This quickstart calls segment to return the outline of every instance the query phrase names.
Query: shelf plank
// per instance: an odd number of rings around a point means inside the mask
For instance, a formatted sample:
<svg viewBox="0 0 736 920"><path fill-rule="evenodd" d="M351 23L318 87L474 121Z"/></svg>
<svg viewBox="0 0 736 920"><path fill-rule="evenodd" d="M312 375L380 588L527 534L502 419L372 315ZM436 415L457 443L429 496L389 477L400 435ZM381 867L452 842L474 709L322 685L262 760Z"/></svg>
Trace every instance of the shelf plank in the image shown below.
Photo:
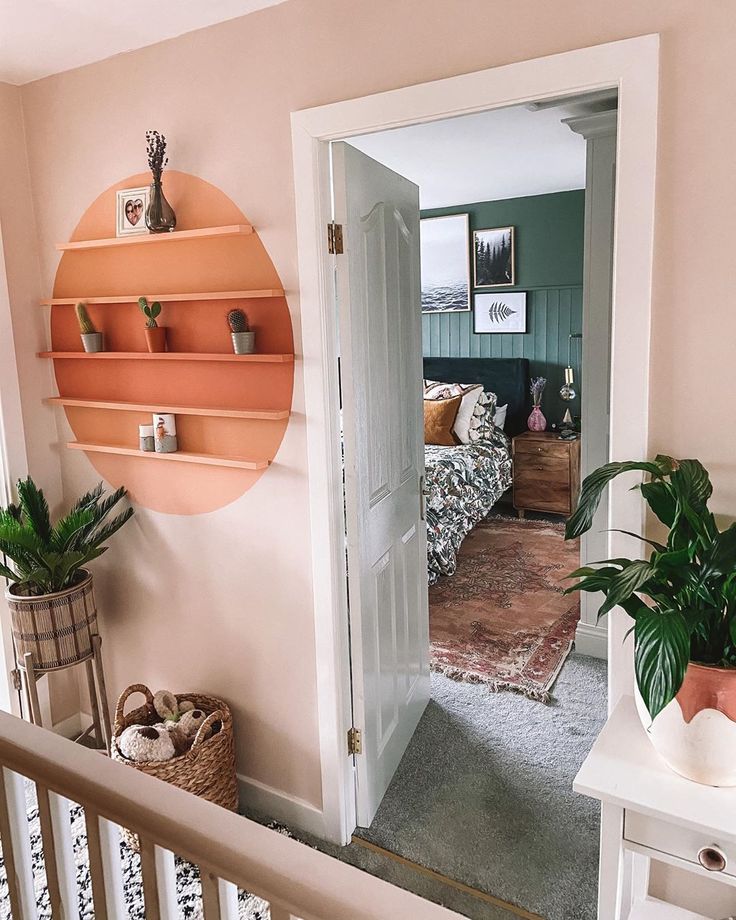
<svg viewBox="0 0 736 920"><path fill-rule="evenodd" d="M251 470L259 470L266 469L270 464L271 460L254 460L241 457L200 454L184 451L178 451L174 453L163 453L147 452L119 445L73 441L66 444L68 448L87 452L139 457L156 460L164 460Z"/></svg>
<svg viewBox="0 0 736 920"><path fill-rule="evenodd" d="M282 289L264 289L262 290L226 291L216 292L152 294L145 295L149 301L163 301L167 303L219 300L261 299L281 297L285 295ZM99 296L82 296L74 298L55 298L39 300L40 306L75 305L81 301L87 304L114 304L137 303L140 295L122 295L109 297Z"/></svg>
<svg viewBox="0 0 736 920"><path fill-rule="evenodd" d="M251 224L237 224L226 226L203 228L156 234L144 234L102 239L73 241L56 244L56 250L63 251L86 250L113 247L183 241L187 240L237 236L250 234L255 232Z"/></svg>
<svg viewBox="0 0 736 920"><path fill-rule="evenodd" d="M271 353L263 354L236 355L232 353L204 353L170 352L153 353L143 352L108 352L88 353L80 351L66 352L58 352L50 351L38 353L38 357L47 359L62 360L168 360L191 361L208 361L213 362L228 361L242 363L292 363L294 359L294 354L275 354Z"/></svg>
<svg viewBox="0 0 736 920"><path fill-rule="evenodd" d="M142 411L154 413L167 413L180 415L267 420L282 420L288 418L290 414L289 410L245 410L220 407L200 407L153 404L146 404L124 401L114 401L94 400L57 396L44 399L47 404L78 408L88 408L124 411Z"/></svg>

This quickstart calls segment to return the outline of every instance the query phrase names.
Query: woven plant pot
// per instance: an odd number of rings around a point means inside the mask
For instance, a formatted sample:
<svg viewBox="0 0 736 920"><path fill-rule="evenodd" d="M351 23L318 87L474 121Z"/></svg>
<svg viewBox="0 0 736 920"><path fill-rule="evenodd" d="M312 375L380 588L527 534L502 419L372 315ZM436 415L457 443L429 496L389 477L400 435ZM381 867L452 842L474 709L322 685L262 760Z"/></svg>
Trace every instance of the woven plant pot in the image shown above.
<svg viewBox="0 0 736 920"><path fill-rule="evenodd" d="M31 652L34 669L39 672L57 670L93 657L92 636L97 634L97 614L94 596L92 575L85 570L79 570L83 580L70 588L51 594L36 596L24 594L22 585L12 584L6 591L5 595L11 614L12 631L16 657L19 666L23 667L25 654Z"/></svg>
<svg viewBox="0 0 736 920"><path fill-rule="evenodd" d="M125 728L133 724L151 725L162 722L153 705L153 694L145 685L135 684L123 691L117 703L111 751L112 758L147 774L170 783L229 810L238 811L238 789L235 765L235 748L231 713L227 704L218 698L198 693L175 694L178 701L189 700L199 709L207 713L207 717L199 729L191 747L186 753L165 761L135 762L128 759L119 750L118 739ZM142 693L146 699L145 705L126 714L124 710L127 700L134 693ZM137 834L123 828L124 839L133 849L138 850ZM210 737L204 738L211 725L215 731Z"/></svg>

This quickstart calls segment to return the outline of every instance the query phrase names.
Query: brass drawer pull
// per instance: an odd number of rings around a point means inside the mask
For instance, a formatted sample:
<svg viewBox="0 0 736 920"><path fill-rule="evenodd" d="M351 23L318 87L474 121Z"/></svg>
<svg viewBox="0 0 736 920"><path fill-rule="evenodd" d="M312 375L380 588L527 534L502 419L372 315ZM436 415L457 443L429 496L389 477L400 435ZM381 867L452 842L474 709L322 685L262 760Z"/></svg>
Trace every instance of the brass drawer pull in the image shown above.
<svg viewBox="0 0 736 920"><path fill-rule="evenodd" d="M723 851L716 845L702 847L698 852L697 857L699 864L708 871L713 872L721 872L725 870L727 864L727 860Z"/></svg>

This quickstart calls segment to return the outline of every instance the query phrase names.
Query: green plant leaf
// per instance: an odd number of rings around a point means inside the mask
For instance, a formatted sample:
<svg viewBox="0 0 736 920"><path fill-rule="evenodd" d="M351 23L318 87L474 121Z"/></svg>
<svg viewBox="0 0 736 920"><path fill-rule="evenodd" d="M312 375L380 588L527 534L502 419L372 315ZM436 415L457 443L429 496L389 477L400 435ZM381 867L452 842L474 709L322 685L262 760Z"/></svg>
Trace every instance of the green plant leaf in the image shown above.
<svg viewBox="0 0 736 920"><path fill-rule="evenodd" d="M83 538L85 530L94 520L94 513L91 507L73 510L56 524L53 530L51 543L55 550L64 552L75 548L77 543Z"/></svg>
<svg viewBox="0 0 736 920"><path fill-rule="evenodd" d="M668 484L660 481L642 483L639 487L641 493L658 519L668 527L672 526L676 515L677 503Z"/></svg>
<svg viewBox="0 0 736 920"><path fill-rule="evenodd" d="M12 582L17 581L17 574L6 565L0 562L0 577L3 577Z"/></svg>
<svg viewBox="0 0 736 920"><path fill-rule="evenodd" d="M663 545L636 533L615 528L611 528L603 532L609 532L618 533L632 537L651 546L659 552L665 552L667 548Z"/></svg>
<svg viewBox="0 0 736 920"><path fill-rule="evenodd" d="M106 541L126 523L134 513L134 509L130 507L123 512L106 525L101 527L94 532L90 539L90 546L96 548Z"/></svg>
<svg viewBox="0 0 736 920"><path fill-rule="evenodd" d="M608 590L606 600L599 611L601 616L628 598L651 578L654 571L652 564L642 560L633 560L629 566L618 573L612 580Z"/></svg>
<svg viewBox="0 0 736 920"><path fill-rule="evenodd" d="M689 659L690 646L688 629L684 618L680 612L674 610L662 611L648 609L637 616L635 627L635 668L638 687L649 714L653 720L675 696L682 684Z"/></svg>
<svg viewBox="0 0 736 920"><path fill-rule="evenodd" d="M71 510L73 511L85 508L96 503L103 493L104 491L103 483L99 482L93 489L83 495L76 501Z"/></svg>
<svg viewBox="0 0 736 920"><path fill-rule="evenodd" d="M685 500L696 510L703 511L713 491L708 472L699 461L690 459L680 460L676 469L671 473L670 480L676 495Z"/></svg>
<svg viewBox="0 0 736 920"><path fill-rule="evenodd" d="M46 544L50 542L52 530L48 505L42 490L38 488L29 476L26 480L18 480L17 486L22 512L33 530L42 542Z"/></svg>
<svg viewBox="0 0 736 920"><path fill-rule="evenodd" d="M573 539L588 531L592 525L592 521L601 499L604 489L614 478L623 473L635 471L642 471L648 473L654 477L659 477L664 474L662 468L657 462L647 461L630 461L628 462L615 462L604 465L586 477L582 486L579 502L575 511L567 521L565 533L565 539Z"/></svg>

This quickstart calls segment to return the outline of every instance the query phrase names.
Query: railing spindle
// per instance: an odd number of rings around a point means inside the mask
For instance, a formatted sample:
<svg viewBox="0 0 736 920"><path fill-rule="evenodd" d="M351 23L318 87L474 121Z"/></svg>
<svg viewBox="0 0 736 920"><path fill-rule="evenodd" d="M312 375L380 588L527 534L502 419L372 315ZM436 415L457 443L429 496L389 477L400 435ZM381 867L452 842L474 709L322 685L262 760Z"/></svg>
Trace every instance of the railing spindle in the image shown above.
<svg viewBox="0 0 736 920"><path fill-rule="evenodd" d="M232 883L218 878L218 887L220 910L220 920L238 920L239 916L238 901L238 891L237 886Z"/></svg>
<svg viewBox="0 0 736 920"><path fill-rule="evenodd" d="M36 783L36 793L47 887L48 889L52 920L64 920L65 915L63 909L60 885L59 869L57 859L54 827L52 822L50 801L48 788Z"/></svg>
<svg viewBox="0 0 736 920"><path fill-rule="evenodd" d="M70 803L68 799L49 791L48 794L51 824L55 850L55 859L59 883L59 890L64 920L79 920L79 910L78 891L76 879L76 867L71 828Z"/></svg>
<svg viewBox="0 0 736 920"><path fill-rule="evenodd" d="M121 833L118 825L100 816L98 820L99 835L107 906L107 914L108 920L129 920L124 898L121 856L120 857Z"/></svg>
<svg viewBox="0 0 736 920"><path fill-rule="evenodd" d="M155 850L154 844L139 835L140 845L141 869L142 873L146 920L161 920L159 905L159 894L157 880L157 872Z"/></svg>
<svg viewBox="0 0 736 920"><path fill-rule="evenodd" d="M89 807L84 807L90 872L92 888L95 920L108 920L107 909L107 902L100 833L100 819L98 814Z"/></svg>
<svg viewBox="0 0 736 920"><path fill-rule="evenodd" d="M176 882L175 858L173 852L158 846L154 847L159 906L161 920L179 920L179 915Z"/></svg>
<svg viewBox="0 0 736 920"><path fill-rule="evenodd" d="M219 879L202 867L200 866L200 874L202 894L202 904L204 920L221 920L220 902Z"/></svg>
<svg viewBox="0 0 736 920"><path fill-rule="evenodd" d="M6 870L12 916L13 920L33 920L36 916L36 910L29 828L26 811L25 790L25 781L20 775L3 767L0 771L0 834Z"/></svg>

